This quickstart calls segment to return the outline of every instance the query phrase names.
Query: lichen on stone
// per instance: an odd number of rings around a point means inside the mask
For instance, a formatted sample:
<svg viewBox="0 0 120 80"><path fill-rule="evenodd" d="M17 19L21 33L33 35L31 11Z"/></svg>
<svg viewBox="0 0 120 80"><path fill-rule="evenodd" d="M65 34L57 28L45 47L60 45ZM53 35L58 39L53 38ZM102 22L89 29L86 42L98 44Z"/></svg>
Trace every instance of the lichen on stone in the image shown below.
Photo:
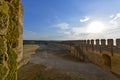
<svg viewBox="0 0 120 80"><path fill-rule="evenodd" d="M17 64L18 66L17 60L18 56L17 49L16 49L19 45L18 46L19 42L19 37L21 33L19 29L21 29L20 26L21 28L19 20L19 11L21 7L18 5L22 5L20 4L20 0L0 0L0 80L17 80Z"/></svg>
<svg viewBox="0 0 120 80"><path fill-rule="evenodd" d="M2 12L0 12L0 35L5 35L6 33L7 28L8 24L8 15Z"/></svg>
<svg viewBox="0 0 120 80"><path fill-rule="evenodd" d="M5 36L0 36L0 80L4 80L5 78L5 76L6 78L9 71L9 69L7 63L8 58L7 51L7 45L6 41Z"/></svg>

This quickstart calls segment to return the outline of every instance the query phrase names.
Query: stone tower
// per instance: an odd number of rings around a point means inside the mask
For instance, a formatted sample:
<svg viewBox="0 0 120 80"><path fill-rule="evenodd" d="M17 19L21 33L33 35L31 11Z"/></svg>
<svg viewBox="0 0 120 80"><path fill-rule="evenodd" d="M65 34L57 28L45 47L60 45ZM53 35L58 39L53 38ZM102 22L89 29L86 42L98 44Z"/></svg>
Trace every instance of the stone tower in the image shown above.
<svg viewBox="0 0 120 80"><path fill-rule="evenodd" d="M22 60L23 51L23 47L22 43L23 43L22 37L23 31L23 9L21 3L21 1L19 0L0 0L0 80L17 80L17 67L18 63Z"/></svg>

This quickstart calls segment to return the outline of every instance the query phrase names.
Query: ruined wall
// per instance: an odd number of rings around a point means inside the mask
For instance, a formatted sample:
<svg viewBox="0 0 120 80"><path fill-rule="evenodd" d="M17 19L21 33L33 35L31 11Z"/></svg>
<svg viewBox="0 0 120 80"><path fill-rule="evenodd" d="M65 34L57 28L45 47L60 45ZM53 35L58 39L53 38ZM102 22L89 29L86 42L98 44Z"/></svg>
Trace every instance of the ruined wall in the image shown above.
<svg viewBox="0 0 120 80"><path fill-rule="evenodd" d="M22 58L22 31L23 21L22 23L23 12L20 0L0 0L0 80L17 80L17 67L18 63Z"/></svg>
<svg viewBox="0 0 120 80"><path fill-rule="evenodd" d="M86 59L86 58L90 60L92 62L100 66L113 72L120 75L120 39L116 39L116 41L115 43L113 39L104 40L106 39L100 39L102 40L97 39L95 40L87 40L71 41L66 41L62 43L62 46L69 50L71 54L77 58ZM114 45L112 44L116 43L116 45Z"/></svg>

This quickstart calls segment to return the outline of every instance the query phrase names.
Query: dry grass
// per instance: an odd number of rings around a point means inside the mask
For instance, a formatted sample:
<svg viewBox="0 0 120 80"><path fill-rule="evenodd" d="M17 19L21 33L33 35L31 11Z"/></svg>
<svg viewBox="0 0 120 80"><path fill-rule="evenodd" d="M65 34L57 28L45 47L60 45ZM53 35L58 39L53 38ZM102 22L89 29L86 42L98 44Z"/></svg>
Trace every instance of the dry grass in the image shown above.
<svg viewBox="0 0 120 80"><path fill-rule="evenodd" d="M38 72L42 72L45 68L46 67L42 65L32 64L28 64L19 69L18 76L19 76L18 79L21 80L31 80L35 77Z"/></svg>
<svg viewBox="0 0 120 80"><path fill-rule="evenodd" d="M23 48L24 46L23 50L24 48L23 52L24 50L24 54L30 54L36 51L40 46L38 45L24 45Z"/></svg>
<svg viewBox="0 0 120 80"><path fill-rule="evenodd" d="M50 69L45 69L47 68L43 65L33 64L28 63L30 64L28 64L20 69L19 72L19 78L18 76L19 79L17 80L83 80L81 77L81 79L77 77L76 76L75 74L68 72L66 72L66 73L60 70L54 68Z"/></svg>

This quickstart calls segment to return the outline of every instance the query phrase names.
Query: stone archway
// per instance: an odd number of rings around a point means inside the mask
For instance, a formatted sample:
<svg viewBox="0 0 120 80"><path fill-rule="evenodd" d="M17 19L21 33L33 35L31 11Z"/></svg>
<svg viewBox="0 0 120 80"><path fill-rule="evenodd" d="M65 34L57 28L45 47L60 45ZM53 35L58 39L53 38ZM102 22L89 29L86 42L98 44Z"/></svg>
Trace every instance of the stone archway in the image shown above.
<svg viewBox="0 0 120 80"><path fill-rule="evenodd" d="M111 60L110 56L109 56L105 54L102 55L103 64L105 68L111 69Z"/></svg>

